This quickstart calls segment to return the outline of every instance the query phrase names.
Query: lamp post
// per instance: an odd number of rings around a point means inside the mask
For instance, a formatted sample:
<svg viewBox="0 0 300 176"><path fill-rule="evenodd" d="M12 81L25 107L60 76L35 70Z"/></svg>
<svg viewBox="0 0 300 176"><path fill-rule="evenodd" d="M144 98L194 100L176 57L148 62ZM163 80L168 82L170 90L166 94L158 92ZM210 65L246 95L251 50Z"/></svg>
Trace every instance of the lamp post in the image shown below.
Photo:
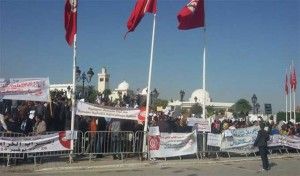
<svg viewBox="0 0 300 176"><path fill-rule="evenodd" d="M256 108L257 104L257 97L254 93L251 99L253 106L253 114L256 114L256 112L257 106Z"/></svg>
<svg viewBox="0 0 300 176"><path fill-rule="evenodd" d="M256 113L259 113L260 105L259 103L256 103L255 109L256 107Z"/></svg>
<svg viewBox="0 0 300 176"><path fill-rule="evenodd" d="M150 92L151 99L150 97L151 101L151 106L153 104L154 100L156 100L159 94L156 88L154 90Z"/></svg>
<svg viewBox="0 0 300 176"><path fill-rule="evenodd" d="M180 95L180 101L182 102L185 94L186 93L182 90L181 89L179 93Z"/></svg>
<svg viewBox="0 0 300 176"><path fill-rule="evenodd" d="M77 65L76 67L76 78L77 82L82 81L82 94L84 98L85 96L85 91L84 93L85 86L84 88L85 82L85 81L89 83L90 82L92 77L93 77L94 73L92 69L93 68L89 68L88 73L87 71L87 75L84 71L81 75L81 71Z"/></svg>

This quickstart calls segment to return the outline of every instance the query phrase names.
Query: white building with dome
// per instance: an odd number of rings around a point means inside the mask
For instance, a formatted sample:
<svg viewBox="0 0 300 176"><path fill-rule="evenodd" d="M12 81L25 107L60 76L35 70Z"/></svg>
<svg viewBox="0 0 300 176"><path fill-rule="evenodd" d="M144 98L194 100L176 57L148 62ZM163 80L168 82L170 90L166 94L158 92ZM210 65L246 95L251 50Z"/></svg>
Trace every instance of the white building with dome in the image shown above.
<svg viewBox="0 0 300 176"><path fill-rule="evenodd" d="M121 98L125 95L132 95L133 93L132 89L131 91L130 88L129 83L128 83L125 81L124 81L120 83L116 89L112 91L111 95L108 97L113 101L119 99L121 96Z"/></svg>
<svg viewBox="0 0 300 176"><path fill-rule="evenodd" d="M213 106L214 108L221 109L226 109L226 110L231 107L234 103L224 102L212 102L208 92L203 90L204 89L196 89L191 95L191 96L189 99L189 101L182 101L182 102L178 100L171 102L168 103L168 106L174 107L179 106L182 108L191 108L194 104L198 103L202 106L205 99L205 105L208 106Z"/></svg>

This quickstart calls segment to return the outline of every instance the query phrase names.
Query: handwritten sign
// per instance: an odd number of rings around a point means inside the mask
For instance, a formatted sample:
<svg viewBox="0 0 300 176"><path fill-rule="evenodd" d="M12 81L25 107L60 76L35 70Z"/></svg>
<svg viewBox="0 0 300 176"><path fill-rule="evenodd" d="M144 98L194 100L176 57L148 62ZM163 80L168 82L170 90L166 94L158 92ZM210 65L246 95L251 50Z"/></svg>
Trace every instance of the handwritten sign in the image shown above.
<svg viewBox="0 0 300 176"><path fill-rule="evenodd" d="M208 133L207 144L207 145L212 146L220 147L222 140L222 136L223 135L219 134Z"/></svg>
<svg viewBox="0 0 300 176"><path fill-rule="evenodd" d="M197 131L206 132L211 132L211 127L208 119L198 118L187 118L187 125L190 126L195 126L197 127Z"/></svg>

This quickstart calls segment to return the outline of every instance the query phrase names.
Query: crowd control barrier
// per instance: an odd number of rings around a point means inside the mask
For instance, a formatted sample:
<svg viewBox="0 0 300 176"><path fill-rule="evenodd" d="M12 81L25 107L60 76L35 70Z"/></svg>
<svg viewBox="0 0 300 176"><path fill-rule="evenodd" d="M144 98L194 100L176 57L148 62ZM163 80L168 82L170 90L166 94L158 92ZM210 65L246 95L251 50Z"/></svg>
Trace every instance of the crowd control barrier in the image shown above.
<svg viewBox="0 0 300 176"><path fill-rule="evenodd" d="M0 158L2 159L6 159L7 162L6 163L7 167L9 165L11 160L15 160L16 162L16 159L24 159L25 154L23 153L3 153L1 150L0 153ZM7 137L11 138L20 137L24 137L25 135L21 133L16 133L4 132L0 132L0 137Z"/></svg>
<svg viewBox="0 0 300 176"><path fill-rule="evenodd" d="M238 145L232 148L226 148L218 143L221 142L225 144L232 144L224 138L224 134L216 134L199 132L186 136L181 139L174 133L164 134L165 138L160 138L162 134L161 132L158 136L149 135L143 131L121 131L117 132L107 131L90 131L83 133L80 131L76 131L76 138L72 138L74 143L72 151L70 148L60 148L65 146L64 141L59 134L67 132L48 132L43 135L30 134L26 135L18 133L0 133L1 140L0 143L0 160L1 162L5 161L7 166L12 161L22 160L31 157L36 165L37 159L43 160L46 158L52 158L52 161L62 158L71 157L73 158L79 155L84 156L80 159L88 159L90 160L100 155L105 156L111 155L116 159L123 159L128 157L151 158L165 158L177 156L181 159L186 153L190 153L189 156L195 158L195 155L199 159L220 158L222 157L229 158L237 156L244 157L256 156L257 152L257 149L249 148L239 148ZM275 139L270 144L269 153L271 155L291 154L289 153L299 154L300 141L300 137L294 136L289 136L275 135L270 137ZM154 153L158 150L163 149L162 151L169 152L180 146L187 152L183 152L180 148L181 153L177 155L172 153L165 157L163 153ZM21 142L14 142L14 138L18 141L18 137L26 137L26 140L35 139L43 139L45 142L34 142L25 144ZM24 152L16 152L12 149L11 152L7 152L7 147L17 147L22 145L25 147ZM30 145L40 145L44 147L44 149L27 151L26 148ZM44 145L55 144L54 139L58 140L57 137L62 145L57 147L50 146L47 150ZM170 143L164 143L168 137L171 138ZM13 139L8 143L5 139ZM249 129L246 133L241 133L238 135L249 133ZM147 148L143 149L144 144L146 144ZM169 145L169 149L165 147ZM186 147L191 147L190 149Z"/></svg>

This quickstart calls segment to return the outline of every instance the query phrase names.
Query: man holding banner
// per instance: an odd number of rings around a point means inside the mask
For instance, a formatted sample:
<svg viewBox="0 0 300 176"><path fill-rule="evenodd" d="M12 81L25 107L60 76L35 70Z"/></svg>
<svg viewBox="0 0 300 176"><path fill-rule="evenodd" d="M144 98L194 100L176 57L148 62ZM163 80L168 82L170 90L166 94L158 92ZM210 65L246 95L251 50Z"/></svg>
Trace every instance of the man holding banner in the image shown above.
<svg viewBox="0 0 300 176"><path fill-rule="evenodd" d="M258 132L257 137L254 143L254 146L259 148L259 152L262 160L263 168L259 171L269 170L269 163L267 155L268 154L267 143L270 139L270 137L267 131L264 130L265 126L265 124L264 123L260 123L260 130Z"/></svg>

